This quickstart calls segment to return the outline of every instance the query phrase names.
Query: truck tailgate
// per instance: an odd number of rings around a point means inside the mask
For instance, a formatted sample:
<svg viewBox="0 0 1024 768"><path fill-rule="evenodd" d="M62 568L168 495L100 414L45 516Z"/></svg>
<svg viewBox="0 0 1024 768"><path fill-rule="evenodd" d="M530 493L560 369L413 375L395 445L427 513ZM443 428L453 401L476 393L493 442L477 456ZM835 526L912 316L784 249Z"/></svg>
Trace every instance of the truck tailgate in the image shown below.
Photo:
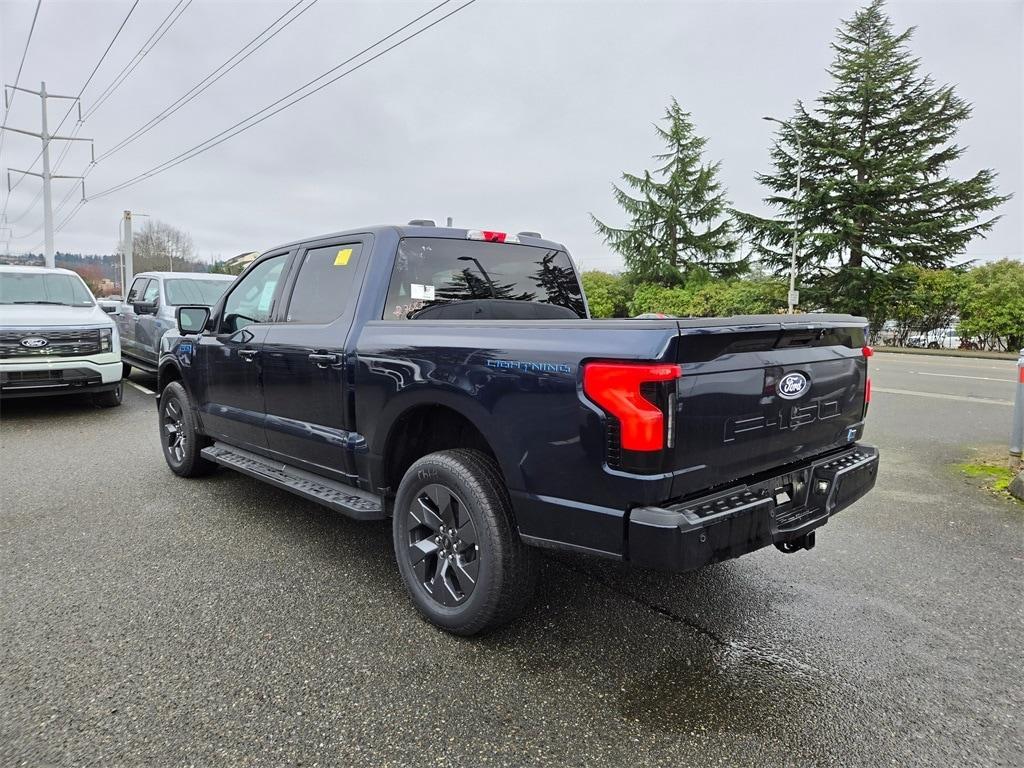
<svg viewBox="0 0 1024 768"><path fill-rule="evenodd" d="M827 321L766 320L742 326L690 327L680 322L681 338L677 353L683 374L677 382L670 464L674 472L673 495L682 496L725 484L848 445L861 436L868 366L864 349L864 325L845 317L841 326Z"/></svg>

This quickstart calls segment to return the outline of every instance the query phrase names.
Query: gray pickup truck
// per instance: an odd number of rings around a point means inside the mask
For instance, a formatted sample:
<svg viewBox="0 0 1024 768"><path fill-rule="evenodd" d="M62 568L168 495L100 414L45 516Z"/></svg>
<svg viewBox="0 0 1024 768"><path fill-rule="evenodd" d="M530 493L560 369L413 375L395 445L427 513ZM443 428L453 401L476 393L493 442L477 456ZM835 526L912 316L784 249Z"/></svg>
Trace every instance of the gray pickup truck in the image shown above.
<svg viewBox="0 0 1024 768"><path fill-rule="evenodd" d="M177 306L190 305L212 306L217 302L234 279L232 275L178 272L153 272L136 274L127 297L111 314L118 328L121 340L123 374L126 378L133 367L148 373L156 373L160 354L160 338L169 330L175 328L175 311Z"/></svg>

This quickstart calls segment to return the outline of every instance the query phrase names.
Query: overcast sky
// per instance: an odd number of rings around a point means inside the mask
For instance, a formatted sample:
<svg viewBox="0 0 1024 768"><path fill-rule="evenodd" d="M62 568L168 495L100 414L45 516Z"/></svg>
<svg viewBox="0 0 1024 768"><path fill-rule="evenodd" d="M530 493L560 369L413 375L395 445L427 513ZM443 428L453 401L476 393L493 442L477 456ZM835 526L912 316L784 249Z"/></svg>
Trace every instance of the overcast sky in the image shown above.
<svg viewBox="0 0 1024 768"><path fill-rule="evenodd" d="M737 208L762 210L754 172L767 169L772 127L761 115L790 116L796 99L811 101L827 86L834 28L860 5L853 2L512 2L480 1L274 118L167 172L86 204L56 237L57 250L112 253L122 209L149 214L190 232L202 258L226 257L303 237L361 225L453 216L456 225L516 231L528 228L565 243L586 268L618 269L622 263L595 235L587 213L619 223L609 186L623 170L641 171L660 148L650 127L674 95L708 139L707 158L722 161L722 180ZM1015 193L989 237L972 244L968 256L985 259L1024 254L1024 1L913 2L890 0L889 11L896 27L917 26L911 47L938 82L952 82L975 110L958 137L969 149L953 171L964 177L985 166L997 170L1000 191ZM279 98L405 23L438 2L320 2L194 101L134 143L96 165L86 181L86 192L93 195L177 155ZM128 78L82 126L80 135L94 138L97 156L183 95L295 2L194 0ZM77 95L133 1L44 0L20 81L23 86ZM88 110L176 4L160 0L142 0L82 97ZM0 0L0 76L14 82L36 0ZM27 178L11 196L7 215L14 223L13 251L41 250L41 204L19 218L40 189L38 179ZM38 154L38 140L8 135L0 166L24 167ZM38 131L39 100L22 92L14 102L8 124ZM78 145L55 173L80 174L89 160L87 145ZM67 108L53 101L50 111L51 131ZM55 206L72 182L54 181Z"/></svg>

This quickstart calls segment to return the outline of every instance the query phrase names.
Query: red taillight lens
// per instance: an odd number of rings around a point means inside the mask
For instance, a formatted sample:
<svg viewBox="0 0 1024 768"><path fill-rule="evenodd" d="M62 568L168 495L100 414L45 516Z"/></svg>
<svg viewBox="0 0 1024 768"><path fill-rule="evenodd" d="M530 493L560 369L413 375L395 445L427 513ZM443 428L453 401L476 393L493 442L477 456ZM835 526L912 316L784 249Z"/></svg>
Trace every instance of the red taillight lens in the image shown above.
<svg viewBox="0 0 1024 768"><path fill-rule="evenodd" d="M664 421L665 415L657 405L644 397L640 391L643 383L671 381L681 376L681 369L679 365L611 363L589 363L584 366L583 389L588 398L618 419L620 426L620 444L623 449L637 451L654 451L663 449L665 445Z"/></svg>
<svg viewBox="0 0 1024 768"><path fill-rule="evenodd" d="M870 346L862 346L862 355L866 358L873 356L874 352L873 348Z"/></svg>
<svg viewBox="0 0 1024 768"><path fill-rule="evenodd" d="M871 400L871 391L872 385L870 376L866 379L865 392L865 397L864 399L865 405L869 404Z"/></svg>

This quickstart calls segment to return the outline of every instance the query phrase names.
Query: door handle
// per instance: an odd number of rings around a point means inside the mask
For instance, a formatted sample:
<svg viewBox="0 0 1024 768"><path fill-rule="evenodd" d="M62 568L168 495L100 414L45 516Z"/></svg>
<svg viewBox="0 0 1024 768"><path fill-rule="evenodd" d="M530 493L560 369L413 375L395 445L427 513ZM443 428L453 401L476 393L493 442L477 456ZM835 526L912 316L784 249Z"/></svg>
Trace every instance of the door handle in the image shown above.
<svg viewBox="0 0 1024 768"><path fill-rule="evenodd" d="M253 349L238 349L238 355L240 359L246 362L252 362L259 350Z"/></svg>
<svg viewBox="0 0 1024 768"><path fill-rule="evenodd" d="M325 368L329 366L338 364L339 360L339 356L336 354L327 354L313 353L308 355L308 359L316 364L319 368Z"/></svg>

